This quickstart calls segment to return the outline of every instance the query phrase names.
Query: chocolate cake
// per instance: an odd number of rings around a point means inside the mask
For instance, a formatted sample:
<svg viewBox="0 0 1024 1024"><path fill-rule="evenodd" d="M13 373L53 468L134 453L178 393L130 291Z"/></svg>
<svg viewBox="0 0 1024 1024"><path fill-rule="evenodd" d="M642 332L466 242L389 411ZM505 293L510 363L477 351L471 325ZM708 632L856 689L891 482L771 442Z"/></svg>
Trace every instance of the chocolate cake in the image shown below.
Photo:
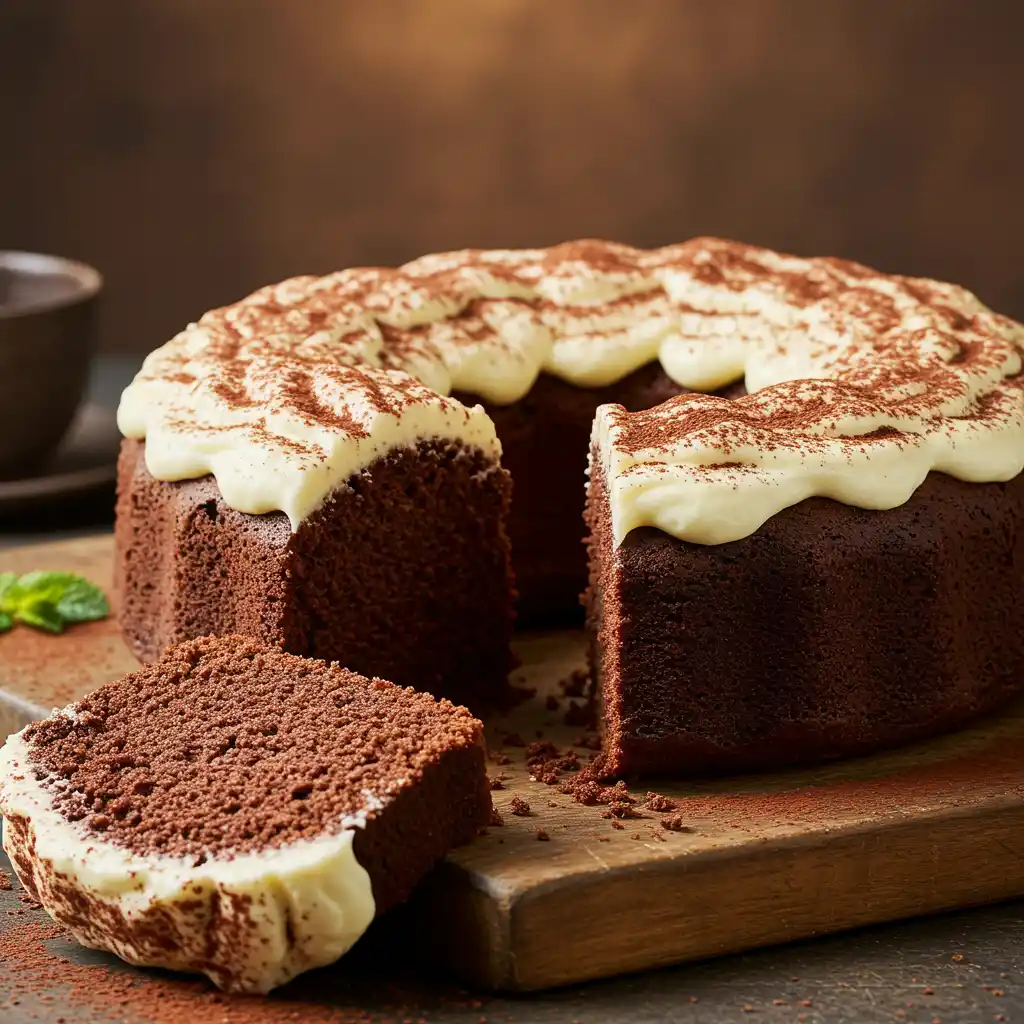
<svg viewBox="0 0 1024 1024"><path fill-rule="evenodd" d="M196 634L239 631L356 669L473 701L493 693L508 665L509 533L524 625L561 625L584 576L579 498L591 419L589 620L609 736L608 770L690 770L697 760L724 767L840 754L913 734L910 718L930 731L997 702L1014 665L1013 643L1000 645L978 677L973 650L992 643L996 620L1015 633L1021 623L1000 587L953 645L936 631L953 620L951 596L938 610L914 594L908 606L939 674L917 710L873 730L864 723L864 707L878 708L861 667L822 697L816 688L824 666L864 665L865 650L883 650L900 663L901 630L838 609L827 626L817 619L825 577L836 596L869 586L897 601L878 555L853 556L866 515L883 551L913 525L917 569L946 577L978 540L978 515L998 517L1004 531L984 549L994 559L1016 544L1016 507L983 504L1011 494L1024 464L1023 329L957 286L884 273L838 258L805 259L704 237L650 251L592 239L536 250L471 250L426 256L398 268L360 268L282 282L205 316L150 356L123 398L117 572L125 632L139 656L151 659L165 643ZM731 668L732 621L759 591L774 594L778 667L803 659L800 669L763 666L759 687L788 672L792 706L776 709L778 725L751 723L754 669ZM698 651L715 651L721 684L703 703L709 720L663 735L683 698L663 688ZM686 553L671 572L663 554L654 579L632 557L640 547ZM670 592L700 590L688 566L705 565L701 615L690 615ZM716 725L708 708L728 705Z"/></svg>
<svg viewBox="0 0 1024 1024"><path fill-rule="evenodd" d="M203 973L227 991L265 992L307 969L331 962L347 951L374 917L407 898L420 878L452 847L470 841L491 817L480 724L464 708L315 660L292 656L241 637L201 638L173 648L159 661L14 734L0 750L0 809L5 819L4 846L25 889L84 945L110 950L132 963Z"/></svg>

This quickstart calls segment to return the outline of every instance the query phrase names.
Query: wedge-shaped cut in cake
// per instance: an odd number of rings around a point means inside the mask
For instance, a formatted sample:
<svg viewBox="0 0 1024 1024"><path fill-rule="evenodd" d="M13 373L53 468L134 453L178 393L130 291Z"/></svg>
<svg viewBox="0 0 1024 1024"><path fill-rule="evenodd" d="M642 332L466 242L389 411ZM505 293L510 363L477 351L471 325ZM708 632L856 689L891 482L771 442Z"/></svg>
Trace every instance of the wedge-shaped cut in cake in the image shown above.
<svg viewBox="0 0 1024 1024"><path fill-rule="evenodd" d="M352 946L375 917L407 898L429 868L453 847L470 841L489 820L491 807L480 724L465 708L330 665L265 648L247 637L192 640L168 651L164 658L13 735L0 750L0 809L5 819L4 846L26 891L86 946L112 951L131 963L204 973L226 991L266 992L308 969L333 962Z"/></svg>

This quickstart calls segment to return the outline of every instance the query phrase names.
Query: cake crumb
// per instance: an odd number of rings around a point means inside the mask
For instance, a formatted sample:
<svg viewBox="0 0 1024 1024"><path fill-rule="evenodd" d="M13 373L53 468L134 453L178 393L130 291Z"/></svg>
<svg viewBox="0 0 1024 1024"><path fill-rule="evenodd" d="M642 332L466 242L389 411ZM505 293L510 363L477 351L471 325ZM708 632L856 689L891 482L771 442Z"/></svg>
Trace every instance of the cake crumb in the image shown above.
<svg viewBox="0 0 1024 1024"><path fill-rule="evenodd" d="M489 788L493 791L504 790L504 782L499 778L495 777L489 779Z"/></svg>
<svg viewBox="0 0 1024 1024"><path fill-rule="evenodd" d="M675 801L658 793L648 792L646 797L645 806L649 809L656 812L668 812L676 810L677 806Z"/></svg>
<svg viewBox="0 0 1024 1024"><path fill-rule="evenodd" d="M612 819L611 822L611 828L618 830L625 830L625 826L618 820Z"/></svg>
<svg viewBox="0 0 1024 1024"><path fill-rule="evenodd" d="M491 761L497 765L502 766L510 764L511 759L506 755L498 751L489 752L488 756Z"/></svg>
<svg viewBox="0 0 1024 1024"><path fill-rule="evenodd" d="M505 823L502 815L496 808L492 807L490 820L489 821L489 825L497 827L503 827Z"/></svg>
<svg viewBox="0 0 1024 1024"><path fill-rule="evenodd" d="M683 832L694 832L693 828L685 824L682 814L673 814L661 818L661 824L662 828L668 831Z"/></svg>
<svg viewBox="0 0 1024 1024"><path fill-rule="evenodd" d="M958 962L963 960L964 958L962 953L954 953L951 957L952 960Z"/></svg>
<svg viewBox="0 0 1024 1024"><path fill-rule="evenodd" d="M606 843L611 841L609 837L603 836L599 836L598 838L597 836L597 841Z"/></svg>
<svg viewBox="0 0 1024 1024"><path fill-rule="evenodd" d="M510 803L510 809L512 814L516 816L529 816L531 812L530 804L525 800L519 796L514 796Z"/></svg>
<svg viewBox="0 0 1024 1024"><path fill-rule="evenodd" d="M550 836L548 832L542 829L538 829L535 834L538 841L550 841Z"/></svg>
<svg viewBox="0 0 1024 1024"><path fill-rule="evenodd" d="M4 871L0 869L0 891L9 891L13 890L13 883L11 877Z"/></svg>

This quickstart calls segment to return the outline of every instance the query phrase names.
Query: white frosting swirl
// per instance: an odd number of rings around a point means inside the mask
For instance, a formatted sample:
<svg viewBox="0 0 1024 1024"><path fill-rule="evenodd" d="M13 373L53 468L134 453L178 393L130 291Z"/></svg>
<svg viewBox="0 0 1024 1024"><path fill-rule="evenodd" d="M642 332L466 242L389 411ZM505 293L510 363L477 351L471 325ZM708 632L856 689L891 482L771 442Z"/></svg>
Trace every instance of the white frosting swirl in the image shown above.
<svg viewBox="0 0 1024 1024"><path fill-rule="evenodd" d="M648 252L609 242L581 241L538 250L470 250L426 256L397 269L364 268L286 281L205 316L151 356L122 399L118 420L125 435L146 439L146 463L155 478L173 480L213 473L228 504L245 512L286 511L295 527L332 492L387 451L436 437L474 446L497 458L501 450L487 414L446 397L452 391L472 393L494 404L515 403L544 371L583 388L609 385L654 359L682 387L709 392L744 377L751 395L730 406L713 397L684 396L643 414L603 407L595 424L595 438L609 486L617 538L639 525L652 525L698 543L719 543L746 535L780 509L815 494L866 507L885 508L906 501L931 469L983 482L1009 479L1024 467L1019 374L1024 331L956 286L883 274L840 259L799 259L732 242L698 239Z"/></svg>

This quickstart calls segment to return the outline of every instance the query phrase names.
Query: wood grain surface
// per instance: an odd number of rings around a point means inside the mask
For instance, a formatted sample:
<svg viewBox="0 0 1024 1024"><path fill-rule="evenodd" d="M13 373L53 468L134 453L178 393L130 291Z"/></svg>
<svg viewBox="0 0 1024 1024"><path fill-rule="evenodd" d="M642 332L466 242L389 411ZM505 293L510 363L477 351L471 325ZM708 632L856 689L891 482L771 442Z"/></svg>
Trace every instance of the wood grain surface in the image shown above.
<svg viewBox="0 0 1024 1024"><path fill-rule="evenodd" d="M584 663L580 633L521 637L518 681L538 693L504 719L487 722L493 776L505 776L494 797L505 823L454 854L427 880L402 914L400 931L411 947L470 983L505 990L531 990L796 939L882 921L1007 898L1024 892L1024 708L1021 704L955 735L858 761L762 776L632 787L640 817L613 822L600 806L584 806L530 776L519 741L542 737L567 750L583 730L562 723L568 705L558 684ZM59 638L18 628L0 638L0 734L133 667L112 620L78 627ZM79 571L102 583L110 578L111 540L103 537L0 552L0 571L58 568ZM669 831L643 803L648 787L674 799L688 831ZM529 802L529 815L512 814L513 797Z"/></svg>

